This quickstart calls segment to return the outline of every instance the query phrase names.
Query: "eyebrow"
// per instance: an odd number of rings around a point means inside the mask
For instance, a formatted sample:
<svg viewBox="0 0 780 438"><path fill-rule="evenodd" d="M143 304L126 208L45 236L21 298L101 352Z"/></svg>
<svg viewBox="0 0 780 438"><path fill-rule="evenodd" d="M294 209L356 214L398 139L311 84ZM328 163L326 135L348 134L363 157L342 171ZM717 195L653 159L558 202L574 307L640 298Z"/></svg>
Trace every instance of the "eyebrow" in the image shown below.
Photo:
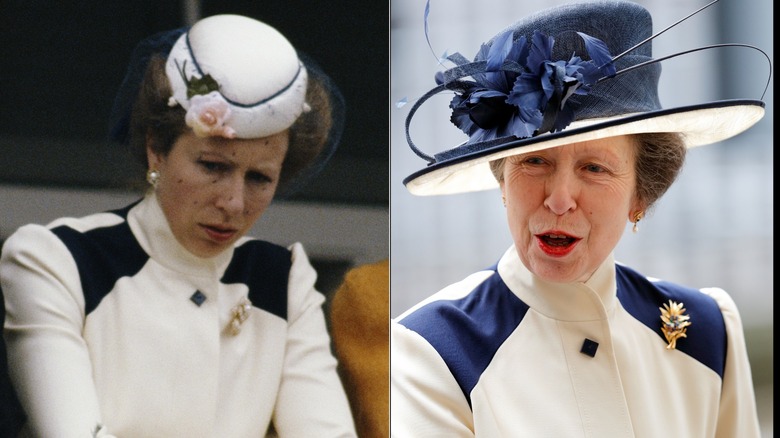
<svg viewBox="0 0 780 438"><path fill-rule="evenodd" d="M578 148L573 154L575 160L579 161L585 159L585 160L593 158L605 161L611 163L620 163L624 161L621 155L612 150L594 146L586 146L583 148ZM551 149L529 152L528 152L507 157L509 159L513 158L520 159L535 156L546 158L556 155Z"/></svg>
<svg viewBox="0 0 780 438"><path fill-rule="evenodd" d="M217 159L221 161L224 161L232 165L236 165L235 160L234 160L227 156L223 153L215 151L208 151L210 150L205 151L201 150L197 155L198 159Z"/></svg>
<svg viewBox="0 0 780 438"><path fill-rule="evenodd" d="M221 151L207 150L201 150L198 159L209 158L214 158L222 160L226 162L231 166L235 167L239 167L238 163L230 156ZM262 174L267 174L270 170L267 168L250 165L245 171ZM264 160L263 163L267 163Z"/></svg>

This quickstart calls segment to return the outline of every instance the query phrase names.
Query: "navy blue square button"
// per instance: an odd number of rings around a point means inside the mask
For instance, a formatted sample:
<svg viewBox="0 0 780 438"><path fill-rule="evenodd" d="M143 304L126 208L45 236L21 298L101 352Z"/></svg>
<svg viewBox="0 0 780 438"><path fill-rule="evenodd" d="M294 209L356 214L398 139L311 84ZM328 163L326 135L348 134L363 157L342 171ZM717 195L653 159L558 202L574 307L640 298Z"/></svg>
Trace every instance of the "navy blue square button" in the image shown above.
<svg viewBox="0 0 780 438"><path fill-rule="evenodd" d="M205 302L207 298L203 293L198 290L196 290L194 294L190 297L190 300L196 304L197 306L201 306L203 302Z"/></svg>

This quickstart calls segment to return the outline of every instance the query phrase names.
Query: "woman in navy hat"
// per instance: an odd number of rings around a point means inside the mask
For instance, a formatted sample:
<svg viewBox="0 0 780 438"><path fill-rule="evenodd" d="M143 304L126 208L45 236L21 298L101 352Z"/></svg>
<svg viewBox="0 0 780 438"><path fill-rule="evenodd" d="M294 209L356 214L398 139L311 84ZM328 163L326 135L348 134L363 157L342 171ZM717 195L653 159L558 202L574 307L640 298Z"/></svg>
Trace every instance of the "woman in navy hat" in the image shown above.
<svg viewBox="0 0 780 438"><path fill-rule="evenodd" d="M0 263L0 278L6 311L5 330L11 379L27 419L21 434L46 437L139 436L194 437L297 436L355 437L349 405L337 374L322 309L324 296L314 288L316 274L299 242L286 248L245 236L278 195L288 193L319 170L336 147L342 127L343 103L337 89L315 65L298 53L276 29L256 20L235 14L206 17L191 27L158 34L139 44L114 108L112 137L131 148L144 167L149 188L143 199L124 208L80 218L61 218L45 226L27 224L6 240Z"/></svg>
<svg viewBox="0 0 780 438"><path fill-rule="evenodd" d="M416 101L407 118L407 139L413 152L427 161L426 167L403 180L409 192L419 196L440 195L498 188L504 203L512 244L497 263L441 290L394 319L391 324L391 428L395 436L534 436L566 437L573 436L681 436L758 437L759 429L751 376L739 312L730 296L719 288L696 289L652 279L616 261L613 252L628 222L636 232L639 222L678 177L688 148L718 142L744 132L764 116L764 103L757 100L733 100L662 109L658 97L659 60L651 58L652 23L648 11L633 2L613 1L558 6L524 18L483 45L473 62L456 53L447 58L457 66L436 75L436 87ZM443 91L453 92L451 121L470 138L459 146L429 156L408 133L415 112L429 98Z"/></svg>

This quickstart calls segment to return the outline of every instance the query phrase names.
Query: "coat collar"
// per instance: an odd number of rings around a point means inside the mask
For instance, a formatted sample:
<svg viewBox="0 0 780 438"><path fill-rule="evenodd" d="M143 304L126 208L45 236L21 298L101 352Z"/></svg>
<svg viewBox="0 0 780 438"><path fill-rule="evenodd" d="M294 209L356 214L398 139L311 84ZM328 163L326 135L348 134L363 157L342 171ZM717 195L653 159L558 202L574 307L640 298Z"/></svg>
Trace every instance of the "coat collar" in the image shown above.
<svg viewBox="0 0 780 438"><path fill-rule="evenodd" d="M519 257L514 245L507 250L498 263L498 272L511 291L534 310L553 319L565 321L583 321L605 319L611 315L617 303L614 258L612 253L607 257L586 282L556 283L543 280L532 273L525 267Z"/></svg>

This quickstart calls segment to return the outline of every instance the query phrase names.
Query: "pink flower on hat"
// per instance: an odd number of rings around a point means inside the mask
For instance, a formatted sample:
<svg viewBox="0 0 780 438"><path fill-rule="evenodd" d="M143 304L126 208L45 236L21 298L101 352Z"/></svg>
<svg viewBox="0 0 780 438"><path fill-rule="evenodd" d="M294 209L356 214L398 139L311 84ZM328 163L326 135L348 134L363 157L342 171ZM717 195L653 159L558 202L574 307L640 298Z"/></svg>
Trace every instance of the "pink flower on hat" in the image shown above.
<svg viewBox="0 0 780 438"><path fill-rule="evenodd" d="M204 95L195 95L191 97L185 119L186 124L193 129L196 135L200 137L215 136L220 136L232 139L237 135L234 129L225 124L231 113L229 105L221 96L218 92L214 91Z"/></svg>

